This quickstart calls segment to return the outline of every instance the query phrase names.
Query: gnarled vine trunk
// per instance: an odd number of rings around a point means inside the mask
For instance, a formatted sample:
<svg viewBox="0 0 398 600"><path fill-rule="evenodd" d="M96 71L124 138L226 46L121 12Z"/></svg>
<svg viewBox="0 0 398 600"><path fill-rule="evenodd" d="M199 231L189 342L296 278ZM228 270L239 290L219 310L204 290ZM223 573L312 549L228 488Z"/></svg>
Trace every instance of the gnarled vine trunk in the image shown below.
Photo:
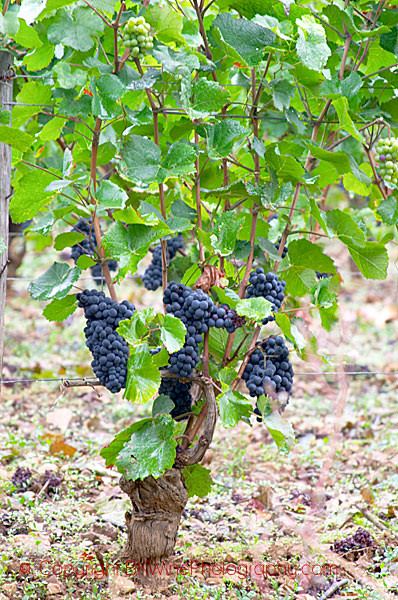
<svg viewBox="0 0 398 600"><path fill-rule="evenodd" d="M185 450L178 446L175 462L173 468L167 471L160 478L156 479L151 476L141 480L131 481L122 476L120 483L121 489L129 496L132 506L131 512L126 512L127 541L122 554L122 558L133 567L129 571L130 575L142 585L147 585L153 588L159 588L167 585L167 568L160 574L162 568L157 569L153 566L158 563L165 565L173 553L183 510L188 500L188 496L182 471L185 466L198 463L202 458L212 439L217 417L215 396L212 382L208 380L201 380L197 379L207 400L207 413L204 430L195 445Z"/></svg>

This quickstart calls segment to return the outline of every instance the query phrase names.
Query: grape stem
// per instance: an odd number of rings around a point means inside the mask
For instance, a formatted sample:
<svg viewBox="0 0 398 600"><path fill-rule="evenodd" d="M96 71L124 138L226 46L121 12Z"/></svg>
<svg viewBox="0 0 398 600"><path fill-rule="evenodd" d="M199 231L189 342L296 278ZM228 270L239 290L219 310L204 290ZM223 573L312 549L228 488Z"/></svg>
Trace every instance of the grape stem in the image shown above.
<svg viewBox="0 0 398 600"><path fill-rule="evenodd" d="M102 266L104 277L112 300L118 301L115 289L107 263L105 261L106 258L102 242L102 236L100 226L99 219L96 213L96 201L95 197L91 193L91 201L95 206L95 207L92 213L94 229L97 242L97 249L99 257L103 261ZM94 193L96 192L97 182L97 174L96 174L99 139L102 121L98 116L95 123L92 145L90 172L90 183L92 183Z"/></svg>

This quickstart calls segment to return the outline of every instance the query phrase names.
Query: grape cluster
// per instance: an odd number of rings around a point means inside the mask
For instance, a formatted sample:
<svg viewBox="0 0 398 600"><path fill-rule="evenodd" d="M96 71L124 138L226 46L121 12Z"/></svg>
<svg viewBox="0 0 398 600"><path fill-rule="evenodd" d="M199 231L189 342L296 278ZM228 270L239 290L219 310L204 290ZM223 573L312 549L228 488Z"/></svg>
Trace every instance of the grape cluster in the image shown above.
<svg viewBox="0 0 398 600"><path fill-rule="evenodd" d="M273 313L277 312L281 306L284 299L284 292L286 284L283 280L279 280L276 274L272 272L264 273L264 269L261 267L257 267L256 270L251 272L249 278L249 284L246 291L246 298L257 297L262 297L271 302ZM274 315L271 315L263 319L262 323L265 324L275 319Z"/></svg>
<svg viewBox="0 0 398 600"><path fill-rule="evenodd" d="M191 390L192 384L191 382L185 383L180 382L177 378L162 378L161 384L159 390L159 394L168 395L175 405L170 414L174 419L182 415L191 411L192 405L192 401Z"/></svg>
<svg viewBox="0 0 398 600"><path fill-rule="evenodd" d="M235 310L230 308L227 304L222 304L220 308L214 305L213 311L208 322L208 327L225 328L228 333L233 333L237 327L243 326L246 322L244 317L238 316Z"/></svg>
<svg viewBox="0 0 398 600"><path fill-rule="evenodd" d="M152 261L142 276L142 280L146 289L154 291L162 285L162 260L161 245L159 244L154 249L152 256ZM178 250L184 248L184 241L183 236L181 233L174 238L167 240L167 247L168 261L172 260Z"/></svg>
<svg viewBox="0 0 398 600"><path fill-rule="evenodd" d="M289 358L289 351L284 342L282 336L274 336L257 343L257 347L251 355L242 376L252 397L258 397L262 395L268 395L272 397L280 392L284 392L284 396L289 396L292 391L293 378L294 374ZM258 416L258 421L261 421L261 413L257 407L253 410Z"/></svg>
<svg viewBox="0 0 398 600"><path fill-rule="evenodd" d="M355 561L367 551L374 552L377 547L376 543L369 532L360 526L353 536L347 537L339 541L335 541L333 545L332 544L329 549L347 558Z"/></svg>
<svg viewBox="0 0 398 600"><path fill-rule="evenodd" d="M153 39L150 33L150 25L145 21L144 17L131 17L125 24L123 28L124 40L125 46L131 50L131 53L134 58L143 59L146 54L153 48Z"/></svg>
<svg viewBox="0 0 398 600"><path fill-rule="evenodd" d="M128 346L126 342L116 331L120 321L130 318L135 310L134 306L126 300L119 304L96 290L85 290L77 295L78 305L83 308L87 323L84 329L86 337L86 344L93 356L92 367L101 384L113 393L119 392L126 385L128 352Z"/></svg>
<svg viewBox="0 0 398 600"><path fill-rule="evenodd" d="M72 246L71 253L71 258L74 260L75 264L80 256L85 255L93 256L97 246L97 240L96 238L92 219L88 220L80 219L76 225L74 226L72 231L76 231L85 234L87 237L76 245ZM105 281L102 272L102 268L100 264L96 264L90 267L90 268L93 279L97 286L104 285ZM112 271L117 270L117 261L112 260L107 262L108 268Z"/></svg>
<svg viewBox="0 0 398 600"><path fill-rule="evenodd" d="M376 159L378 162L378 170L380 175L383 179L388 188L388 183L392 183L398 186L398 139L394 138L386 138L378 141L376 147L377 155Z"/></svg>
<svg viewBox="0 0 398 600"><path fill-rule="evenodd" d="M172 354L169 359L170 367L170 372L181 377L189 377L199 361L199 343L203 342L202 335L208 331L210 327L225 328L231 333L245 321L226 305L218 308L210 297L200 289L193 290L182 284L170 282L164 293L163 301L166 306L166 311L181 320L187 328L184 346L177 352Z"/></svg>
<svg viewBox="0 0 398 600"><path fill-rule="evenodd" d="M285 258L288 252L288 248L286 244L285 245L282 252L281 258ZM279 249L282 238L279 238L277 242L276 244L275 242L275 247L277 252L279 253Z"/></svg>

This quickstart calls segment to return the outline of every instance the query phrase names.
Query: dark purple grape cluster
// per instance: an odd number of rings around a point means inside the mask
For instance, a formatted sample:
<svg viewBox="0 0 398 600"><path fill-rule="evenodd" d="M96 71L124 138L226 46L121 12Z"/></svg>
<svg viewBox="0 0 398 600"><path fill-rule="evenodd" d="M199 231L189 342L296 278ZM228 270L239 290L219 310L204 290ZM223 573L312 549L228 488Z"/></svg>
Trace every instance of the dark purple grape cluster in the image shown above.
<svg viewBox="0 0 398 600"><path fill-rule="evenodd" d="M78 223L73 227L72 231L85 234L87 237L83 240L71 248L71 257L76 264L79 257L83 255L93 256L97 247L97 242L92 219L87 220L83 219L79 219ZM90 267L92 276L97 286L104 285L105 281L103 274L103 270L101 264L97 264ZM111 271L115 271L117 268L117 261L111 260L107 262L108 267Z"/></svg>
<svg viewBox="0 0 398 600"><path fill-rule="evenodd" d="M159 390L159 394L168 395L175 405L170 414L175 419L180 416L191 411L192 405L192 399L191 390L192 384L191 382L183 383L176 378L162 378L161 384Z"/></svg>
<svg viewBox="0 0 398 600"><path fill-rule="evenodd" d="M257 342L257 347L251 355L242 376L252 397L258 397L262 395L269 395L271 396L280 392L285 392L290 396L292 389L293 377L294 373L289 358L289 351L281 336L272 336L260 342Z"/></svg>
<svg viewBox="0 0 398 600"><path fill-rule="evenodd" d="M280 280L274 272L264 273L264 269L262 267L258 267L250 273L249 280L249 284L246 290L246 298L257 297L262 297L271 302L273 313L278 312L284 299L284 292L286 284L283 280ZM271 315L263 319L262 323L265 324L275 319L274 315Z"/></svg>
<svg viewBox="0 0 398 600"><path fill-rule="evenodd" d="M221 307L214 306L214 309L208 322L209 327L225 328L228 333L233 333L235 329L244 325L246 321L244 317L239 316L234 309L231 309L227 304L222 304Z"/></svg>
<svg viewBox="0 0 398 600"><path fill-rule="evenodd" d="M142 280L146 289L154 291L162 285L162 260L161 245L159 244L154 249L152 256L152 261L142 276ZM180 232L176 237L167 240L167 253L168 263L172 260L179 249L183 249L184 245L184 240L183 236Z"/></svg>
<svg viewBox="0 0 398 600"><path fill-rule="evenodd" d="M96 290L86 290L76 295L79 307L83 307L87 323L84 329L86 337L86 344L93 356L92 367L101 384L114 394L126 386L128 351L128 346L126 342L116 331L120 321L128 319L133 315L135 308L131 303L125 300L120 304L106 297L104 293Z"/></svg>
<svg viewBox="0 0 398 600"><path fill-rule="evenodd" d="M17 491L25 491L29 488L32 481L33 474L28 468L18 467L12 476L11 480L13 484L17 489Z"/></svg>
<svg viewBox="0 0 398 600"><path fill-rule="evenodd" d="M181 377L189 377L200 358L198 345L203 341L202 335L212 327L225 327L231 334L237 326L241 326L244 322L237 314L226 305L219 308L215 305L211 297L200 289L193 290L182 284L170 282L164 293L163 301L166 306L166 311L181 320L186 327L187 331L184 346L177 352L172 354L169 359L170 367L170 372Z"/></svg>
<svg viewBox="0 0 398 600"><path fill-rule="evenodd" d="M376 543L369 532L360 526L353 536L347 537L339 541L335 541L330 547L330 550L344 556L346 558L356 561L362 555L368 552L373 554L377 547Z"/></svg>
<svg viewBox="0 0 398 600"><path fill-rule="evenodd" d="M286 244L285 245L282 252L281 258L285 258L288 252L288 248ZM282 239L283 238L279 238L277 243L274 244L277 252L279 253L280 244Z"/></svg>

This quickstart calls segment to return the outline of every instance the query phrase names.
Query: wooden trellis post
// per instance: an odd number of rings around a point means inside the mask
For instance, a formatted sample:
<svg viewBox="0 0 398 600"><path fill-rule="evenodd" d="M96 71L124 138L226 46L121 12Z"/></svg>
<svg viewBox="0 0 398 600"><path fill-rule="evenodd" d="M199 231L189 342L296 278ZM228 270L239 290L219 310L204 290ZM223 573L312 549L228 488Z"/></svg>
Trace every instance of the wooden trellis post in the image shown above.
<svg viewBox="0 0 398 600"><path fill-rule="evenodd" d="M0 255L0 374L2 378L3 368L4 332L4 318L6 298L6 280L8 257L9 225L9 202L11 190L11 147L0 142L0 240L5 244L5 249ZM0 51L0 111L9 110L11 114L13 91L12 78L9 78L10 74L10 68L13 63L13 57L8 51ZM1 390L1 378L0 380L0 392Z"/></svg>

